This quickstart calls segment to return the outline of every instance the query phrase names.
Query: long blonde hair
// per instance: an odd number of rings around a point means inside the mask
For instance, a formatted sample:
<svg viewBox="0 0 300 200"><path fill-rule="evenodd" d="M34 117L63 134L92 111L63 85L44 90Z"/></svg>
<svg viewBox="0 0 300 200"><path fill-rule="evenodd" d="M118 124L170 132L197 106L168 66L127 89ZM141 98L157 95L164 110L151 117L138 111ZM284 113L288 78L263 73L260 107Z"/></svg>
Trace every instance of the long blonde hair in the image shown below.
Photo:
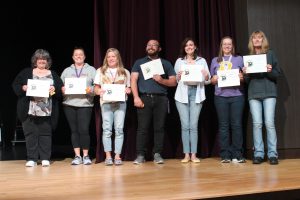
<svg viewBox="0 0 300 200"><path fill-rule="evenodd" d="M224 54L222 47L223 43L225 39L230 39L232 43L232 48L231 53L234 57L236 55L235 52L235 45L233 40L230 36L226 36L222 38L220 43L218 56L217 61L218 62L222 62Z"/></svg>
<svg viewBox="0 0 300 200"><path fill-rule="evenodd" d="M258 30L254 31L251 35L249 39L248 45L249 53L252 54L256 54L253 44L252 40L256 35L260 35L263 39L262 42L261 53L267 53L267 52L269 49L269 43L267 38L265 34L261 30Z"/></svg>
<svg viewBox="0 0 300 200"><path fill-rule="evenodd" d="M126 75L126 73L124 67L119 51L115 48L109 48L106 52L106 54L103 62L103 66L101 68L101 73L104 74L105 74L105 73L109 66L108 65L107 56L108 58L108 53L112 52L116 55L117 59L117 72L119 76L122 75Z"/></svg>

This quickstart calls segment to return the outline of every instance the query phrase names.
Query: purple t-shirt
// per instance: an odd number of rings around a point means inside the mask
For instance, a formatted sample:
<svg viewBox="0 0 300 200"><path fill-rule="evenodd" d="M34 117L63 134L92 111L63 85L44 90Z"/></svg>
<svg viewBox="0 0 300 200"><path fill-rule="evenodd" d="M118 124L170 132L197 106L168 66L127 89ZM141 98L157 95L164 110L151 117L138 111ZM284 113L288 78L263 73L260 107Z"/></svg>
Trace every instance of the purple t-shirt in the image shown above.
<svg viewBox="0 0 300 200"><path fill-rule="evenodd" d="M216 96L231 97L236 96L240 96L244 94L243 87L243 85L242 82L240 86L237 86L225 87L219 88L217 83L215 86L215 94ZM242 70L243 66L243 60L241 56L232 56L231 59L232 65L232 69L238 69ZM217 70L218 72L220 66L216 59L219 57L215 57L212 61L211 63L210 70L211 76L216 75L217 75ZM225 56L222 58L226 61L228 61L230 57L231 56Z"/></svg>

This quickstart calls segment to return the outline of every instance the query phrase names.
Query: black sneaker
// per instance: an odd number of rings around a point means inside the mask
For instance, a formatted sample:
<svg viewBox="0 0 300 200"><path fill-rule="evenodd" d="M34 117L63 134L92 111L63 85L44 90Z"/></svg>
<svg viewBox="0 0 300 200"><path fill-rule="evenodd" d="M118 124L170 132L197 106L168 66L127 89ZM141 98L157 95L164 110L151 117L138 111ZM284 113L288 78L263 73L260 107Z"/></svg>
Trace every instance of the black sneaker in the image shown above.
<svg viewBox="0 0 300 200"><path fill-rule="evenodd" d="M270 165L276 165L280 162L278 162L278 158L276 157L270 157L269 160Z"/></svg>
<svg viewBox="0 0 300 200"><path fill-rule="evenodd" d="M263 162L263 158L259 157L254 157L253 160L253 164L261 164Z"/></svg>

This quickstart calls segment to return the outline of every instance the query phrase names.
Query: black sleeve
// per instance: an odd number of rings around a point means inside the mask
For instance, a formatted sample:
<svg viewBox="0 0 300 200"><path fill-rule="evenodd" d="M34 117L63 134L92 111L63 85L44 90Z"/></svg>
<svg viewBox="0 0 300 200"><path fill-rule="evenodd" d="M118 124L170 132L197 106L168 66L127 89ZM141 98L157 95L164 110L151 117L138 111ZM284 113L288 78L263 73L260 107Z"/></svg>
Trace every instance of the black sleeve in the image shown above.
<svg viewBox="0 0 300 200"><path fill-rule="evenodd" d="M29 77L28 78L29 70L30 69L23 69L22 71L18 73L18 74L15 78L12 84L12 86L13 90L18 97L25 96L26 94L26 92L22 90L22 86L25 85L27 85L27 81Z"/></svg>
<svg viewBox="0 0 300 200"><path fill-rule="evenodd" d="M53 77L54 85L53 85L55 88L55 93L52 97L60 99L61 97L62 99L62 93L61 89L63 85L63 83L61 79L57 74L56 72L51 70L52 75Z"/></svg>
<svg viewBox="0 0 300 200"><path fill-rule="evenodd" d="M277 81L276 80L281 74L281 70L279 66L278 65L278 61L276 56L273 51L270 51L268 57L268 64L272 65L272 71L268 73L266 73L267 78L268 78L273 81Z"/></svg>

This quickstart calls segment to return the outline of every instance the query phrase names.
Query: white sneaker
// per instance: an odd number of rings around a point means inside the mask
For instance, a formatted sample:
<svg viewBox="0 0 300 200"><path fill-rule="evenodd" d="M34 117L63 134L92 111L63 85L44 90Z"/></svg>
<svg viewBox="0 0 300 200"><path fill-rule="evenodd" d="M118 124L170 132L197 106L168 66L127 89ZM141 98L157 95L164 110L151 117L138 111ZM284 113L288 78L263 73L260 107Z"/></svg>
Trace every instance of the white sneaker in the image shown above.
<svg viewBox="0 0 300 200"><path fill-rule="evenodd" d="M49 160L42 160L42 167L49 167L50 165L50 164Z"/></svg>
<svg viewBox="0 0 300 200"><path fill-rule="evenodd" d="M25 166L28 167L33 167L37 165L37 162L33 161L34 160L30 160L26 162Z"/></svg>
<svg viewBox="0 0 300 200"><path fill-rule="evenodd" d="M80 156L75 156L75 157L72 161L71 165L78 165L82 164L83 160L82 162L82 157Z"/></svg>
<svg viewBox="0 0 300 200"><path fill-rule="evenodd" d="M82 160L83 164L86 165L91 165L92 163L89 157L90 156L84 156Z"/></svg>

